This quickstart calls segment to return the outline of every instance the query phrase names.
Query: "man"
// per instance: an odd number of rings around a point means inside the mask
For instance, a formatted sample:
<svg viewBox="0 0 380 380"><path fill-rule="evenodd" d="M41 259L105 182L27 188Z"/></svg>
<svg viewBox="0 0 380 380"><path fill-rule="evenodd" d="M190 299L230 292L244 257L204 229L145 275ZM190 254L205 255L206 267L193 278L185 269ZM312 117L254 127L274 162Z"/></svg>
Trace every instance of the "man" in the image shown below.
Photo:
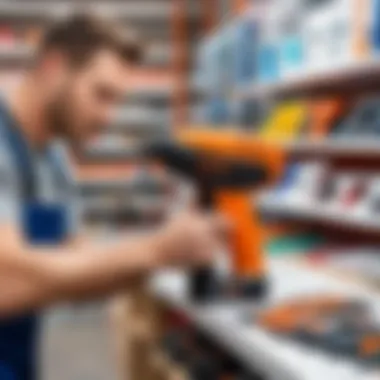
<svg viewBox="0 0 380 380"><path fill-rule="evenodd" d="M86 16L76 16L55 25L48 31L42 41L34 64L8 98L1 101L0 116L0 317L0 379L26 380L33 377L31 354L34 342L35 318L30 313L42 307L59 301L84 299L117 292L158 268L176 265L184 266L203 265L211 260L220 243L225 223L217 216L204 215L194 210L176 217L147 237L121 240L112 244L86 243L79 245L42 246L30 244L23 236L31 236L36 233L35 227L45 223L47 228L53 227L44 219L53 217L57 210L41 206L41 199L50 203L68 204L67 192L62 190L62 182L56 179L59 170L65 169L50 143L57 138L79 146L109 123L113 108L123 101L130 67L138 59L139 49L135 42L126 39L110 26ZM50 181L50 192L42 184ZM41 167L45 170L41 177Z"/></svg>

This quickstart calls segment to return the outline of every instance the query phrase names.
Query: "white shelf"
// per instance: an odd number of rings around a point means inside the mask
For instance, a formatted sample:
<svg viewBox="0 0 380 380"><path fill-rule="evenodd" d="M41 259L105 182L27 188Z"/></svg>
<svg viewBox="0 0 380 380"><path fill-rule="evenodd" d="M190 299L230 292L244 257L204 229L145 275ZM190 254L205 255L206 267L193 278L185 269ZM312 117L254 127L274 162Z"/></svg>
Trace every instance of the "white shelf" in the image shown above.
<svg viewBox="0 0 380 380"><path fill-rule="evenodd" d="M380 233L380 223L379 218L360 215L336 211L326 206L317 204L313 205L306 205L281 199L277 201L267 200L264 197L259 200L259 207L262 212L290 218L322 223L333 226L370 233Z"/></svg>
<svg viewBox="0 0 380 380"><path fill-rule="evenodd" d="M375 379L375 375L368 370L360 368L353 363L334 356L325 354L321 351L313 350L295 343L275 337L271 334L264 331L254 324L254 310L261 307L253 304L236 306L226 305L218 305L206 307L202 307L192 304L186 295L186 279L183 274L175 273L159 275L153 282L152 287L155 294L173 306L183 311L201 328L208 332L210 336L239 358L249 368L262 371L269 379L278 380L369 380ZM309 295L309 294L330 292L336 294L357 297L369 302L376 316L380 317L380 297L373 291L355 284L344 282L327 275L286 263L272 261L270 265L269 275L271 286L270 295L266 303L277 303L293 297ZM247 311L252 308L252 324L247 323Z"/></svg>
<svg viewBox="0 0 380 380"><path fill-rule="evenodd" d="M260 97L269 97L319 92L332 91L338 88L349 87L347 88L370 87L380 84L380 60L376 59L372 59L365 61L352 62L341 67L334 67L330 69L323 70L313 73L303 73L293 78L281 79L272 83L264 84L252 84L240 89L236 93L237 96L262 98Z"/></svg>
<svg viewBox="0 0 380 380"><path fill-rule="evenodd" d="M339 138L331 139L327 139L320 141L293 141L285 144L286 150L291 153L307 153L305 154L313 153L342 156L340 155L348 155L351 157L356 157L360 158L367 157L376 157L380 156L380 135L377 142L375 136L372 140L364 139L362 140L355 138L355 140L347 138L348 139Z"/></svg>

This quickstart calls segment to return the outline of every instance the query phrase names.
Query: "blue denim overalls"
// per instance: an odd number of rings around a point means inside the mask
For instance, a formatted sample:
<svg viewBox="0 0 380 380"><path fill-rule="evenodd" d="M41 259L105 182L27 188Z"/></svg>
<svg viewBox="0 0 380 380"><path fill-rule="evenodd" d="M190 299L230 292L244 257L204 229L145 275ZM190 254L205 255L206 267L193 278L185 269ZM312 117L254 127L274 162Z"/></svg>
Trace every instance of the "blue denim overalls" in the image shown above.
<svg viewBox="0 0 380 380"><path fill-rule="evenodd" d="M38 179L34 167L30 148L15 121L4 104L0 101L0 127L12 154L12 160L18 173L21 189L22 202L21 207L20 224L25 236L30 244L58 244L67 237L67 211L62 204L43 204L38 200L37 185ZM14 318L6 319L0 319L0 380L36 380L36 348L38 328L38 317L34 312ZM54 172L59 176L59 163L56 159L53 164L58 168Z"/></svg>

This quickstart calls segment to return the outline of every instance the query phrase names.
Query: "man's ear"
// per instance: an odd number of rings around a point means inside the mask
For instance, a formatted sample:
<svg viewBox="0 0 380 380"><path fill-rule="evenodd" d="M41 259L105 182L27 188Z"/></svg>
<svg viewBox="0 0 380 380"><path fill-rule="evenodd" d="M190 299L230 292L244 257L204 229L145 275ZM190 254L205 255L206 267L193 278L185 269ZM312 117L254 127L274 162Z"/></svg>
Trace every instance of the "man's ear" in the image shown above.
<svg viewBox="0 0 380 380"><path fill-rule="evenodd" d="M59 52L52 51L46 54L39 63L39 67L38 72L41 79L41 85L44 84L46 91L46 95L49 96L53 93L59 88L67 81L67 77L69 72L69 67L67 63L67 59Z"/></svg>
<svg viewBox="0 0 380 380"><path fill-rule="evenodd" d="M50 51L48 52L47 52L42 56L40 60L39 65L44 75L54 75L52 76L58 75L63 72L64 67L67 66L67 60L61 52L55 51Z"/></svg>

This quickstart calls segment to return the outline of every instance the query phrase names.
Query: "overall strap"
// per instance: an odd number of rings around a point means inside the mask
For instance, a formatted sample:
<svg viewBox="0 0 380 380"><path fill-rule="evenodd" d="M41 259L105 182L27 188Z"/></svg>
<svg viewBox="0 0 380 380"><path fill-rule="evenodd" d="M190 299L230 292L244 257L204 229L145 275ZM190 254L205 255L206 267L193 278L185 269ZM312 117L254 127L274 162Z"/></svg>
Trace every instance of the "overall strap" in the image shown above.
<svg viewBox="0 0 380 380"><path fill-rule="evenodd" d="M24 201L33 200L37 198L37 176L35 170L33 157L29 147L16 122L3 102L0 100L0 112L2 119L0 125L3 131L3 135L10 149L10 151L13 157L12 158L16 166L21 186L21 194Z"/></svg>
<svg viewBox="0 0 380 380"><path fill-rule="evenodd" d="M53 171L54 179L54 183L57 189L65 192L70 191L72 187L70 182L69 175L68 171L63 161L62 162L62 157L58 154L56 150L55 150L50 147L47 152L48 161Z"/></svg>

